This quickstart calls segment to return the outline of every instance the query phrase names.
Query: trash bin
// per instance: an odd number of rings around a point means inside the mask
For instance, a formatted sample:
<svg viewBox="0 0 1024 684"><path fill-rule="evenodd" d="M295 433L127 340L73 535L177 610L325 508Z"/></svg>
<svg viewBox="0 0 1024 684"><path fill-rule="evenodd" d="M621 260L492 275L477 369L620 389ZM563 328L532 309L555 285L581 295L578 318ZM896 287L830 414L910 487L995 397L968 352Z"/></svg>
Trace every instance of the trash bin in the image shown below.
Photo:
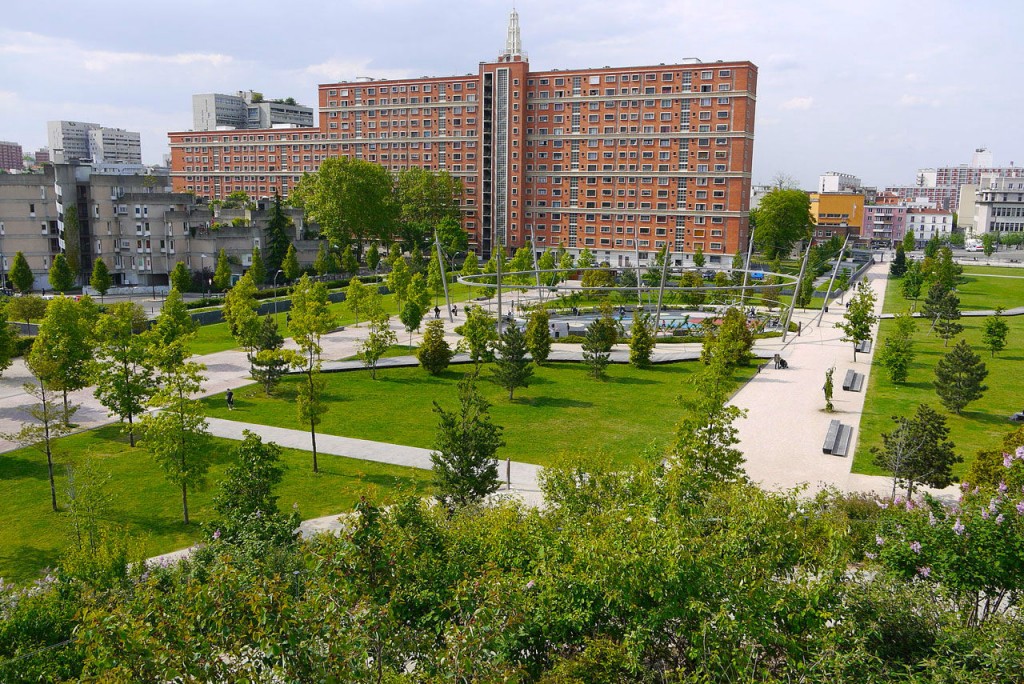
<svg viewBox="0 0 1024 684"><path fill-rule="evenodd" d="M824 308L824 312L827 313L828 313L829 309L830 308L826 305Z"/></svg>

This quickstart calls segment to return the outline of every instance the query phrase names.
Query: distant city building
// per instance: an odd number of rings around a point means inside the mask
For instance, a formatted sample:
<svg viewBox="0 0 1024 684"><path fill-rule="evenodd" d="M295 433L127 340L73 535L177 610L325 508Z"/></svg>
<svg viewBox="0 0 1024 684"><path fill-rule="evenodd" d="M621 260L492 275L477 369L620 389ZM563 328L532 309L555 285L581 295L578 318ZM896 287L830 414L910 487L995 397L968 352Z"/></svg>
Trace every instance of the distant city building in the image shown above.
<svg viewBox="0 0 1024 684"><path fill-rule="evenodd" d="M690 60L675 64L532 71L522 47L517 13L512 10L505 48L495 60L480 62L477 72L461 76L328 83L319 86L319 125L311 129L227 131L201 130L169 133L174 189L220 200L238 190L255 197L288 195L305 173L316 171L325 158L352 157L379 164L394 174L411 167L448 171L464 183L463 223L473 249L485 257L497 248L515 249L531 242L537 250L564 247L574 253L586 247L613 266L648 262L659 249L668 247L676 264L685 263L699 246L711 263L719 263L747 245L757 67L749 61L730 62ZM203 114L194 127L210 128L211 115Z"/></svg>
<svg viewBox="0 0 1024 684"><path fill-rule="evenodd" d="M877 243L883 243L888 246L901 241L904 237L906 229L906 218L909 208L903 204L886 202L878 204L865 206L863 225L861 232L862 239Z"/></svg>
<svg viewBox="0 0 1024 684"><path fill-rule="evenodd" d="M89 160L112 163L141 164L141 148L140 133L105 127L99 124L73 121L49 121L48 126L48 139L52 161L61 164Z"/></svg>
<svg viewBox="0 0 1024 684"><path fill-rule="evenodd" d="M749 203L749 209L752 210L758 208L763 197L773 190L776 186L764 184L760 184L758 185L752 185L751 187Z"/></svg>
<svg viewBox="0 0 1024 684"><path fill-rule="evenodd" d="M985 176L974 195L973 227L975 234L992 233L1024 233L1024 179L1020 176L1009 177L1001 176Z"/></svg>
<svg viewBox="0 0 1024 684"><path fill-rule="evenodd" d="M952 212L941 209L917 208L908 208L906 215L906 224L905 231L914 235L916 245L920 247L933 238L946 239L952 234L953 222Z"/></svg>
<svg viewBox="0 0 1024 684"><path fill-rule="evenodd" d="M810 212L815 221L814 236L816 241L827 240L835 236L845 238L848 234L855 238L859 237L863 223L863 212L865 205L864 193L857 192L814 192L809 194L810 200Z"/></svg>
<svg viewBox="0 0 1024 684"><path fill-rule="evenodd" d="M13 171L21 171L24 167L24 162L22 146L18 143L6 141L0 141L0 170Z"/></svg>
<svg viewBox="0 0 1024 684"><path fill-rule="evenodd" d="M992 167L992 153L984 148L979 148L974 151L971 164L923 169L919 169L914 186L892 186L885 189L904 199L911 199L925 197L938 208L955 212L959 211L960 188L965 185L979 185L982 176L999 176L1011 178L1024 178L1024 168L1011 165L1007 167Z"/></svg>
<svg viewBox="0 0 1024 684"><path fill-rule="evenodd" d="M261 94L251 91L239 91L236 95L218 94L193 94L193 130L202 131L225 129L267 129L277 127L314 127L314 113L312 108L297 104L291 99L264 100Z"/></svg>
<svg viewBox="0 0 1024 684"><path fill-rule="evenodd" d="M37 150L34 154L35 165L41 165L47 163L51 161L50 154L50 150L44 147Z"/></svg>
<svg viewBox="0 0 1024 684"><path fill-rule="evenodd" d="M862 191L862 186L861 179L850 174L835 172L828 172L819 176L818 189L818 193L857 193Z"/></svg>

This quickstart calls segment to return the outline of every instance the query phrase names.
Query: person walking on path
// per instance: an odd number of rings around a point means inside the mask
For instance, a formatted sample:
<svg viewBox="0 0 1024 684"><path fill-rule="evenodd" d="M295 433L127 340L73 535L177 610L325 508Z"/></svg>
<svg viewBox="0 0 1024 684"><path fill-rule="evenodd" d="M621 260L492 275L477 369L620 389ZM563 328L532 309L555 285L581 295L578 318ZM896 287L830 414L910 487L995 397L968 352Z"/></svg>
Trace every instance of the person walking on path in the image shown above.
<svg viewBox="0 0 1024 684"><path fill-rule="evenodd" d="M229 410L234 410L234 397L232 389L228 389L226 393L226 402Z"/></svg>
<svg viewBox="0 0 1024 684"><path fill-rule="evenodd" d="M435 319L439 319L440 313L440 307L436 306L434 307Z"/></svg>

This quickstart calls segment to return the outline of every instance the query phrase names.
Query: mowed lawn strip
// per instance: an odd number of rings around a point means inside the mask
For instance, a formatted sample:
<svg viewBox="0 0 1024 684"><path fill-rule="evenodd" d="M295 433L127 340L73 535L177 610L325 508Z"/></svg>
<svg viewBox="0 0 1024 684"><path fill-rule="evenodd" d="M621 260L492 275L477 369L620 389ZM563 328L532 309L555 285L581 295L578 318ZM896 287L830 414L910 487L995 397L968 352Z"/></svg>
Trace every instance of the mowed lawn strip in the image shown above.
<svg viewBox="0 0 1024 684"><path fill-rule="evenodd" d="M230 440L214 439L214 458L205 491L189 492L190 526L182 523L180 490L165 479L162 471L142 444L132 449L115 425L60 439L55 452L55 470L59 504L67 502L67 464L89 459L98 473L111 476L105 490L111 500L109 518L139 542L146 557L189 546L202 538L202 525L213 518L212 499L231 459L230 452L238 443ZM68 513L52 513L45 456L35 449L22 449L0 455L0 577L21 582L36 577L41 569L55 565L67 540ZM362 494L368 493L385 502L404 492L423 496L430 493L431 472L333 456L319 456L320 474L312 474L311 453L286 449L282 456L286 471L278 491L280 509L288 511L296 502L304 519L349 511Z"/></svg>
<svg viewBox="0 0 1024 684"><path fill-rule="evenodd" d="M492 382L490 368L484 365L477 385L491 404L492 421L504 427L507 446L499 452L501 458L545 465L561 454L606 453L619 463L630 463L651 442L668 445L683 411L677 397L692 394L691 377L701 366L696 362L654 366L643 371L621 363L609 366L606 380L594 380L582 363L552 363L536 369L529 387L516 390L514 402L509 401L507 392ZM425 448L433 446L437 421L431 405L435 401L448 410L457 407L457 382L473 369L472 365L453 366L440 376L432 376L419 367L378 370L376 382L364 371L326 374L328 411L317 431L322 433ZM235 390L235 411L227 411L222 394L205 400L209 416L303 430L309 430L297 417L295 402L297 377L289 377L280 386L275 397L267 398L256 384ZM753 367L736 371L737 384L753 374Z"/></svg>
<svg viewBox="0 0 1024 684"><path fill-rule="evenodd" d="M890 381L884 367L876 362L871 372L852 472L879 475L888 474L873 465L870 447L882 445L881 433L892 431L894 424L892 416L911 416L919 403L927 403L946 415L951 438L964 461L954 469L959 476L966 473L978 450L998 447L1002 440L1002 436L1018 426L1008 420L1009 415L1024 408L1020 377L1024 366L1024 316L1005 317L1009 326L1008 347L994 358L981 345L984 317L962 318L960 322L965 326L963 335L985 362L989 372L985 383L989 388L981 399L968 405L960 416L948 412L942 407L933 385L935 364L956 342L951 340L948 347L933 333L928 332L928 322L919 319L915 340L916 358L911 368L907 384L896 385ZM888 318L880 323L879 341L884 340L894 327L894 322Z"/></svg>
<svg viewBox="0 0 1024 684"><path fill-rule="evenodd" d="M994 310L997 306L1007 309L1024 305L1024 269L1019 268L973 267L964 267L964 282L957 286L957 295L961 301L961 310ZM902 292L902 281L898 279L890 279L887 285L883 311L887 313L899 313L910 310L914 302L903 297ZM928 290L928 285L924 284L921 290L921 295L916 304L916 310L920 311Z"/></svg>

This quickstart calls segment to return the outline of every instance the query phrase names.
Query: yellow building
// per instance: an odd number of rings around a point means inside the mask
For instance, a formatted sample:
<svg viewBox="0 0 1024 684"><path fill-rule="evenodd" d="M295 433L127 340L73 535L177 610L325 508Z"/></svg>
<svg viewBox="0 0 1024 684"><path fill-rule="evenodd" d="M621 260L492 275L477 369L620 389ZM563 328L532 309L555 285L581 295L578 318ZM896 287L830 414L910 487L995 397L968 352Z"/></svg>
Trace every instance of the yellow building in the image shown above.
<svg viewBox="0 0 1024 684"><path fill-rule="evenodd" d="M853 239L859 237L862 229L865 200L865 195L861 193L822 193L812 192L810 196L810 211L815 221L814 234L815 241L826 240L834 236L844 238L849 233Z"/></svg>

